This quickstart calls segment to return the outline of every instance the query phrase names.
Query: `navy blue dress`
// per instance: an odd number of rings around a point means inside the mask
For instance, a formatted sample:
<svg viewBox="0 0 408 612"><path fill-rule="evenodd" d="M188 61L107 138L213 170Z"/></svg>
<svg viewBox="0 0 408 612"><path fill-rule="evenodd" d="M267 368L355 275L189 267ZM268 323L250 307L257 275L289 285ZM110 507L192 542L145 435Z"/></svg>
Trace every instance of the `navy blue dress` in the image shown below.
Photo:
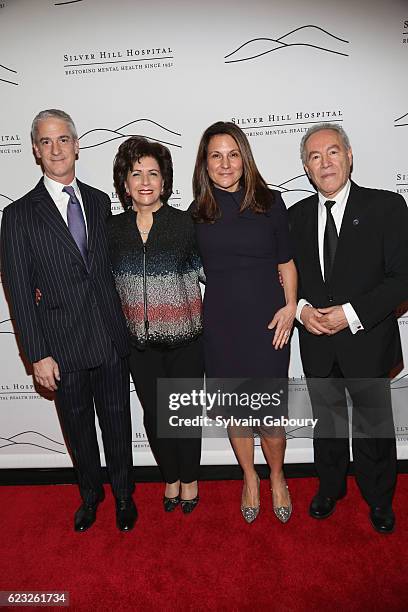
<svg viewBox="0 0 408 612"><path fill-rule="evenodd" d="M276 351L272 344L274 330L268 330L267 326L278 309L285 305L284 291L279 282L278 273L278 264L288 262L292 257L290 245L287 210L279 192L273 191L273 204L266 214L255 213L249 210L239 213L239 208L244 194L242 189L233 193L214 188L214 194L221 211L221 218L213 224L196 223L197 239L207 280L204 301L204 340L206 376L214 378L286 378L288 373L289 355L289 345Z"/></svg>

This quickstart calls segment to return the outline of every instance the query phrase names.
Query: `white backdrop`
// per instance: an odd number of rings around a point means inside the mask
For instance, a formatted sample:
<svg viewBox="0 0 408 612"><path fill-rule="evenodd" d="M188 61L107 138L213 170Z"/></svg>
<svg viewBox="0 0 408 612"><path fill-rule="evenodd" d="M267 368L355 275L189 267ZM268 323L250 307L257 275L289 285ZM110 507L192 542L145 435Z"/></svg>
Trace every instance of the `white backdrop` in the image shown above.
<svg viewBox="0 0 408 612"><path fill-rule="evenodd" d="M287 207L313 191L298 160L301 134L312 124L324 120L340 122L349 134L354 152L354 180L362 185L399 191L408 199L408 161L406 151L408 131L408 2L404 0L362 0L358 2L330 0L229 0L221 1L151 0L145 3L132 0L0 0L0 210L30 189L41 176L32 154L29 132L33 115L45 108L62 108L72 115L79 131L81 148L77 171L78 178L111 194L113 212L121 211L112 183L112 161L119 144L131 134L141 134L168 144L176 167L172 205L186 209L192 199L191 178L199 136L208 125L218 120L232 120L242 127L249 137L259 168L269 184L282 191ZM20 360L7 305L0 295L0 468L71 466L53 404L38 395ZM137 466L154 464L142 424L141 410L132 387L134 461ZM234 463L227 440L204 440L203 464ZM312 461L310 439L289 440L287 462ZM400 387L408 371L408 316L399 318L407 367L397 378ZM291 376L302 375L296 334L292 343ZM399 457L408 457L408 447L399 440ZM257 447L257 461L263 460Z"/></svg>

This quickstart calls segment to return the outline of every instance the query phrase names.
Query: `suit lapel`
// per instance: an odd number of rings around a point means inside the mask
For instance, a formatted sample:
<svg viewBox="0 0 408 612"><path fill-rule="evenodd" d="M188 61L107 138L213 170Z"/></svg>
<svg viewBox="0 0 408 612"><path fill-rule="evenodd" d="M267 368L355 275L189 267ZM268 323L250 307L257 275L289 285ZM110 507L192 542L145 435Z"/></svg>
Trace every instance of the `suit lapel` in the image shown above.
<svg viewBox="0 0 408 612"><path fill-rule="evenodd" d="M88 236L88 268L91 269L93 262L96 248L97 222L96 211L89 188L78 180L77 183L80 190L85 212L87 224Z"/></svg>
<svg viewBox="0 0 408 612"><path fill-rule="evenodd" d="M366 203L360 195L360 189L356 184L352 182L348 199L346 205L343 217L333 267L332 280L336 274L340 273L344 262L349 255L351 247L355 242L361 221L364 222L364 217L366 213Z"/></svg>
<svg viewBox="0 0 408 612"><path fill-rule="evenodd" d="M32 199L36 207L38 214L58 233L64 234L69 231L57 207L45 187L42 178L32 192Z"/></svg>
<svg viewBox="0 0 408 612"><path fill-rule="evenodd" d="M311 262L315 276L320 278L321 282L324 283L320 265L318 238L318 195L316 194L312 196L311 205L311 210L305 211L304 220L304 235L306 243L306 249L310 252Z"/></svg>
<svg viewBox="0 0 408 612"><path fill-rule="evenodd" d="M84 263L80 252L62 216L43 183L43 179L42 178L35 188L32 193L32 200L38 214L60 240L63 245L69 250L71 254Z"/></svg>

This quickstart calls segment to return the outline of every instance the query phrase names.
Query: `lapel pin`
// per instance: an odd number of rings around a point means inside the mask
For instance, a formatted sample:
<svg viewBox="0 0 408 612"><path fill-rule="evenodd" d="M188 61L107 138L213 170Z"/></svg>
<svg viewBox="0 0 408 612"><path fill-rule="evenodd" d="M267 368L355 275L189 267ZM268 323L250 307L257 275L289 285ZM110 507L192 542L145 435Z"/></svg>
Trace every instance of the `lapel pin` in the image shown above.
<svg viewBox="0 0 408 612"><path fill-rule="evenodd" d="M359 220L360 219L356 218L354 219L353 220L353 225L356 226L359 224Z"/></svg>

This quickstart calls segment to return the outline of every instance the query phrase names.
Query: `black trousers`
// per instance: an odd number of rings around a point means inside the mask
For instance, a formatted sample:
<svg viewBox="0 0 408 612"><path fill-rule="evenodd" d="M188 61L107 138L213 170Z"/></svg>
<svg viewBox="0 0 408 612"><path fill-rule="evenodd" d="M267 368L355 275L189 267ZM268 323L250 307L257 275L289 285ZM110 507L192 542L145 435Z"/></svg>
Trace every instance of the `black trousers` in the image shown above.
<svg viewBox="0 0 408 612"><path fill-rule="evenodd" d="M126 498L132 494L134 487L132 472L132 443L129 388L129 372L127 359L120 358L112 342L107 338L102 364L92 369L62 373L56 396L56 402L62 429L69 447L78 479L81 496L85 503L94 503L100 499L103 493L103 483L99 450L95 425L95 409L102 434L107 469L114 495L118 498Z"/></svg>
<svg viewBox="0 0 408 612"><path fill-rule="evenodd" d="M147 347L142 351L132 347L129 363L131 373L138 396L144 411L144 425L150 446L165 482L172 483L178 480L188 483L198 479L198 475L201 455L201 439L171 438L158 438L158 431L157 378L202 378L204 370L202 340L199 338L182 347L166 349Z"/></svg>
<svg viewBox="0 0 408 612"><path fill-rule="evenodd" d="M326 379L308 378L308 386L314 417L318 419L314 434L314 454L316 470L320 481L319 494L340 499L346 492L346 478L350 460L348 415L346 397L346 387L353 403L352 414L352 449L356 480L363 497L370 506L391 506L396 484L396 446L389 381L387 377L369 380L353 379L345 379L339 365L336 363Z"/></svg>

